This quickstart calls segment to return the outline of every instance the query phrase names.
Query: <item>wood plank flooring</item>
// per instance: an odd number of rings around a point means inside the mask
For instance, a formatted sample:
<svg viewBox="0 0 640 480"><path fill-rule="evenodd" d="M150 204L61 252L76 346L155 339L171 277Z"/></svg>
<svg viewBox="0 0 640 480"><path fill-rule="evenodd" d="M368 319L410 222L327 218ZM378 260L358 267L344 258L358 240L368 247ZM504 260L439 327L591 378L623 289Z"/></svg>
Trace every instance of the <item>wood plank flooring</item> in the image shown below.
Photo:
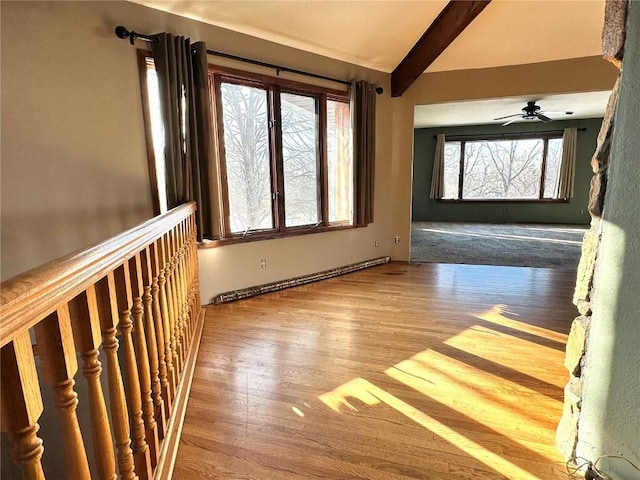
<svg viewBox="0 0 640 480"><path fill-rule="evenodd" d="M296 288L207 309L204 331L174 474L175 479L517 479L567 479L563 463L554 446L555 429L561 414L563 387L568 377L563 365L566 337L576 309L570 303L576 273L569 271L510 267L394 263Z"/></svg>

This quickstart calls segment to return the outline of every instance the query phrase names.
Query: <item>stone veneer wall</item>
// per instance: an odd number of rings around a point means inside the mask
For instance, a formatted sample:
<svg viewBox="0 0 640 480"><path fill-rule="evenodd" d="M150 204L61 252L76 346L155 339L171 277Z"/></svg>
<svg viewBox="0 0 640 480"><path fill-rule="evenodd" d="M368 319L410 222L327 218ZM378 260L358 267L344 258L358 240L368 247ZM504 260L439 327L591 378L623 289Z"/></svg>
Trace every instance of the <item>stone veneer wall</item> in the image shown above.
<svg viewBox="0 0 640 480"><path fill-rule="evenodd" d="M564 390L564 404L563 413L557 430L556 441L558 449L566 460L574 459L578 435L578 425L581 409L585 353L592 313L591 308L591 294L598 253L602 232L602 215L607 182L607 167L610 161L611 142L619 91L619 76L610 97L597 141L596 150L591 161L594 176L591 181L588 207L591 218L590 228L584 236L573 301L580 315L574 319L568 338L564 365L569 372L570 378ZM605 58L621 69L623 58L628 4L629 0L606 0L605 17L602 37L603 53Z"/></svg>

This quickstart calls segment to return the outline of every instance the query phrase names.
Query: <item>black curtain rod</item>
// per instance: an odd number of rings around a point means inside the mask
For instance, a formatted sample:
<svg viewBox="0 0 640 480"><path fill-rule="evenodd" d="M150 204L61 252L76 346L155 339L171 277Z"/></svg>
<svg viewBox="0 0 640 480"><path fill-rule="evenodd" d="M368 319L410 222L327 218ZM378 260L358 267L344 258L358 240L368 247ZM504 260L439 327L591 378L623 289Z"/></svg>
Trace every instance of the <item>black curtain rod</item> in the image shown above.
<svg viewBox="0 0 640 480"><path fill-rule="evenodd" d="M250 64L275 69L277 76L281 72L287 72L310 77L324 80L345 85L351 85L351 82L330 77L290 68L278 65L247 58L222 52L207 49L207 54L217 56ZM115 35L122 39L130 38L129 39L132 46L137 38L151 43L159 43L158 37L153 35L146 35L138 33L134 31L130 31L123 26L117 26L115 30ZM384 90L381 86L376 86L376 94L382 94Z"/></svg>
<svg viewBox="0 0 640 480"><path fill-rule="evenodd" d="M547 131L539 131L521 132L507 133L509 132L501 133L474 134L460 135L445 135L445 139L453 141L468 139L476 139L480 140L485 138L520 137L525 137L529 136L534 137L542 135L547 135L558 134L562 136L563 130L551 130ZM582 132L587 131L587 127L581 127L576 130ZM437 137L437 135L433 135L433 139Z"/></svg>

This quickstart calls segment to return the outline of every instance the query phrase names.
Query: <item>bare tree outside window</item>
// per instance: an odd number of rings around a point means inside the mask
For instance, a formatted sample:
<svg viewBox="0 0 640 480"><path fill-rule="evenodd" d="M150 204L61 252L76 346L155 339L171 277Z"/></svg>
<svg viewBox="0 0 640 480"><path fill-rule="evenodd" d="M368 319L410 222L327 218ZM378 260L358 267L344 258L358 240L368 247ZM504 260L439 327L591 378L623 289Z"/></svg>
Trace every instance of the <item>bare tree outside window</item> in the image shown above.
<svg viewBox="0 0 640 480"><path fill-rule="evenodd" d="M273 228L271 172L269 150L268 91L257 87L222 82L220 91L222 101L225 156L230 224L230 233ZM320 165L319 150L318 99L313 96L282 92L280 98L282 172L284 191L285 227L314 225L321 221L320 196ZM327 173L329 222L352 222L353 201L352 196L353 171L351 153L348 103L327 100Z"/></svg>
<svg viewBox="0 0 640 480"><path fill-rule="evenodd" d="M220 190L216 192L213 214L221 219L221 229L215 240L249 241L323 231L353 225L353 190L354 173L352 153L352 136L348 92L310 85L290 80L208 65L212 104L216 117L212 133L218 141L218 162L211 166L217 171ZM149 53L139 54L150 173L157 212L166 212L166 184L164 158L164 138L160 112L160 97L154 60Z"/></svg>
<svg viewBox="0 0 640 480"><path fill-rule="evenodd" d="M282 149L285 203L285 226L297 226L317 223L319 218L318 173L319 164L318 153L318 131L316 123L316 115L317 103L316 98L288 93L281 93L281 115Z"/></svg>
<svg viewBox="0 0 640 480"><path fill-rule="evenodd" d="M222 69L218 72L210 69L214 99L223 128L218 131L220 162L222 173L222 207L229 220L224 225L223 234L230 237L265 238L274 235L295 235L301 232L353 224L353 168L349 106L346 93L253 74L246 77L241 72Z"/></svg>
<svg viewBox="0 0 640 480"><path fill-rule="evenodd" d="M543 140L514 140L512 141L495 141L467 142L465 146L464 177L463 198L472 199L531 199L538 198L542 162Z"/></svg>
<svg viewBox="0 0 640 480"><path fill-rule="evenodd" d="M460 160L461 142L446 142L444 150L444 190L443 199L458 199L459 193Z"/></svg>
<svg viewBox="0 0 640 480"><path fill-rule="evenodd" d="M475 200L518 200L551 199L557 198L557 186L562 154L562 138L540 138L509 139L499 140L462 140L454 139L445 143L444 158L444 199ZM545 183L541 184L543 167ZM460 163L461 149L463 158L462 167ZM462 179L462 193L459 187Z"/></svg>
<svg viewBox="0 0 640 480"><path fill-rule="evenodd" d="M271 188L271 178L268 137L267 91L259 88L227 83L221 83L224 138L230 224L230 232L243 232L248 230L273 228Z"/></svg>
<svg viewBox="0 0 640 480"><path fill-rule="evenodd" d="M353 223L353 197L352 193L353 177L353 168L351 146L349 103L327 100L327 133L328 153L327 157L328 181L328 204L329 222L344 222Z"/></svg>

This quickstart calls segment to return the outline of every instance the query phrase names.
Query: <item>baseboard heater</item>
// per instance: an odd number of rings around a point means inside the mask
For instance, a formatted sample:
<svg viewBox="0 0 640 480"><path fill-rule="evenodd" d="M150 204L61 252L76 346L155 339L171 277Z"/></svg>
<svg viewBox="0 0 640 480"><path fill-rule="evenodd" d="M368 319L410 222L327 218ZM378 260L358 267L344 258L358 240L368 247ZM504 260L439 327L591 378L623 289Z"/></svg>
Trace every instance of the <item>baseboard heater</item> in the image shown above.
<svg viewBox="0 0 640 480"><path fill-rule="evenodd" d="M386 256L360 262L345 266L339 267L321 272L305 275L286 280L278 281L262 285L223 293L219 294L213 298L212 303L215 305L226 303L284 289L322 280L383 264L390 262L390 257Z"/></svg>

